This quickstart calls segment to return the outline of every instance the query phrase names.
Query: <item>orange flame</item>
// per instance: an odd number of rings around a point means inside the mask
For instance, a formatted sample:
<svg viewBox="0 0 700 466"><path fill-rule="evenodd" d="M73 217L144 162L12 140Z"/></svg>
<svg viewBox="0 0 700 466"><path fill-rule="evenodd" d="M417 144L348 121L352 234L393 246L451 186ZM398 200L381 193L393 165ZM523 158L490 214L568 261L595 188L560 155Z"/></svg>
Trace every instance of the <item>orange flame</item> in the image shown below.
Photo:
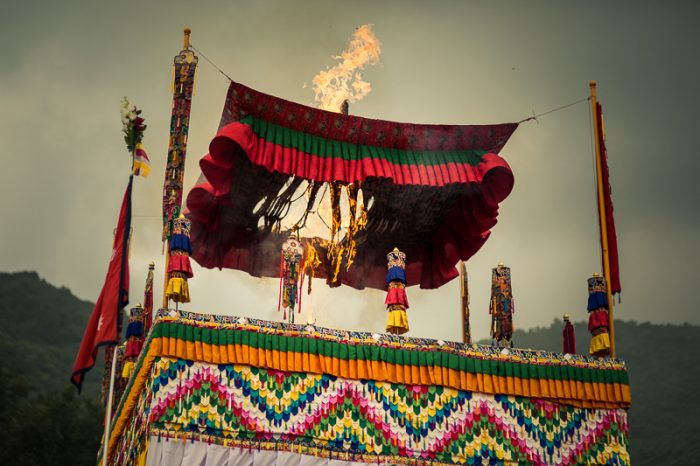
<svg viewBox="0 0 700 466"><path fill-rule="evenodd" d="M336 112L340 111L343 101L347 100L352 103L360 100L369 94L371 90L371 84L363 79L360 71L367 66L378 64L381 52L381 44L372 30L372 25L359 26L355 31L347 49L339 56L332 57L342 61L328 70L319 72L312 80L315 94L315 100L320 108Z"/></svg>
<svg viewBox="0 0 700 466"><path fill-rule="evenodd" d="M347 271L353 263L356 253L355 235L366 227L367 214L365 209L359 184L346 185L344 191L341 184L327 183L328 196L321 195L311 208L316 210L317 216L309 216L307 211L303 218L305 227L315 238L306 244L307 254L304 272L309 276L308 289L309 294L316 268L320 266L322 262L317 246L326 249L326 256L331 264L331 282L336 282L344 259ZM328 70L319 72L312 80L315 94L315 100L319 108L335 112L340 112L345 101L356 102L368 95L371 91L371 84L363 79L360 71L367 66L379 63L381 52L381 46L370 25L364 25L357 28L346 50L340 56L332 57L341 61Z"/></svg>

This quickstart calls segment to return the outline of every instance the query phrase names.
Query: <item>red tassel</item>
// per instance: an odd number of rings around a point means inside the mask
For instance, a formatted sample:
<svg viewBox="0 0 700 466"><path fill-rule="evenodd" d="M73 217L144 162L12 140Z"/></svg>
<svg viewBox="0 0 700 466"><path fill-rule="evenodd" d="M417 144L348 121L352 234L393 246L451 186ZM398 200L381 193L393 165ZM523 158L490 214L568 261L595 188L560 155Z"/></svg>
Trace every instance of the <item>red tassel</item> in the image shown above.
<svg viewBox="0 0 700 466"><path fill-rule="evenodd" d="M287 318L286 314L286 310L285 308L283 315L283 319L286 320Z"/></svg>

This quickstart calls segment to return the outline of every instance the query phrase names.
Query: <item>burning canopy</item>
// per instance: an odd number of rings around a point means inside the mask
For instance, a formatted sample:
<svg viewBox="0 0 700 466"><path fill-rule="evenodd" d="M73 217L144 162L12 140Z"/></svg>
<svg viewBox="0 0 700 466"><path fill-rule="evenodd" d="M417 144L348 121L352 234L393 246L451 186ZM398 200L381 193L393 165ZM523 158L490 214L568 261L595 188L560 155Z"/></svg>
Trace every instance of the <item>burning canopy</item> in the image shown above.
<svg viewBox="0 0 700 466"><path fill-rule="evenodd" d="M210 153L200 161L203 176L187 197L188 216L192 221L193 258L203 266L243 270L254 276L279 277L280 247L289 238L288 228L306 234L304 227L309 216L319 215L319 204L328 192L332 210L328 222L332 240L319 238L317 232L301 239L309 252L305 267L334 286L344 284L360 289L367 287L385 289L386 254L396 246L407 254L406 278L408 286L418 284L423 288L437 288L458 275L456 262L470 258L486 241L496 221L499 203L512 191L513 176L509 166L498 154L518 125L512 124L462 126L409 124L370 119L319 110L271 96L232 82L229 88L218 134L210 143ZM349 207L344 235L338 205L341 191L346 191ZM301 210L293 207L295 201L304 205Z"/></svg>

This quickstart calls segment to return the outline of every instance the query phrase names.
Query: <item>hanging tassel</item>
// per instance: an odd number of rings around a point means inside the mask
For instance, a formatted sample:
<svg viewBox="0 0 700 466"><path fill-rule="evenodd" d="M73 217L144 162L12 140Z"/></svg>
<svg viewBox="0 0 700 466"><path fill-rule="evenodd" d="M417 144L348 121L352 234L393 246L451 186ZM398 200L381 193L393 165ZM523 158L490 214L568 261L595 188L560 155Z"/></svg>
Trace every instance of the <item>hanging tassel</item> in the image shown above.
<svg viewBox="0 0 700 466"><path fill-rule="evenodd" d="M398 275L394 273L394 268L400 268L405 271L405 265L406 255L397 248L394 248L387 256L387 273L388 291L385 301L387 312L387 321L386 328L387 332L395 334L402 334L408 332L409 329L406 311L408 304L405 292L405 286Z"/></svg>

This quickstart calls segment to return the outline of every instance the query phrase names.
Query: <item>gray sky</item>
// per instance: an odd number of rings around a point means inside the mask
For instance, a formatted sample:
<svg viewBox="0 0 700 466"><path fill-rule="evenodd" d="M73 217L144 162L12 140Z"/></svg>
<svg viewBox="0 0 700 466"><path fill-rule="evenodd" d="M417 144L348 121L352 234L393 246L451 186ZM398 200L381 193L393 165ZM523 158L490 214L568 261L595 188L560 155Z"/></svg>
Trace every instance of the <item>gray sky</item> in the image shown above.
<svg viewBox="0 0 700 466"><path fill-rule="evenodd" d="M383 47L382 64L364 73L374 92L350 109L356 115L417 123L483 124L516 121L587 96L589 79L596 79L606 118L607 142L621 257L623 301L615 310L616 318L700 324L694 292L698 283L700 220L696 179L700 164L695 140L700 78L698 21L700 6L697 2L505 2L409 1L101 2L21 2L4 3L0 32L5 58L0 73L0 214L0 270L36 270L50 282L68 287L81 298L95 300L104 280L120 199L126 185L130 161L122 140L118 103L125 94L143 110L148 126L144 142L154 167L149 179L137 179L134 190L135 233L131 256L132 304L140 300L148 261L157 260L156 295L162 291L161 194L171 101L169 86L172 58L180 50L184 25L193 28L192 43L239 82L287 99L312 105L311 78L334 61L330 57L342 51L356 26L370 22ZM500 260L512 267L517 328L545 325L566 312L578 321L586 318L586 278L600 267L588 106L583 103L520 126L501 154L513 167L516 181L512 195L502 203L499 220L488 243L469 262L473 335L487 337L490 270ZM238 271L210 271L196 268L189 310L276 319L277 279L254 279ZM330 290L317 282L311 297L304 297L305 314L311 309L321 325L362 330L381 331L385 318L382 291ZM185 185L188 190L199 176L198 164L216 130L228 82L201 58L193 108ZM460 339L458 283L454 281L436 291L408 288L410 335Z"/></svg>

